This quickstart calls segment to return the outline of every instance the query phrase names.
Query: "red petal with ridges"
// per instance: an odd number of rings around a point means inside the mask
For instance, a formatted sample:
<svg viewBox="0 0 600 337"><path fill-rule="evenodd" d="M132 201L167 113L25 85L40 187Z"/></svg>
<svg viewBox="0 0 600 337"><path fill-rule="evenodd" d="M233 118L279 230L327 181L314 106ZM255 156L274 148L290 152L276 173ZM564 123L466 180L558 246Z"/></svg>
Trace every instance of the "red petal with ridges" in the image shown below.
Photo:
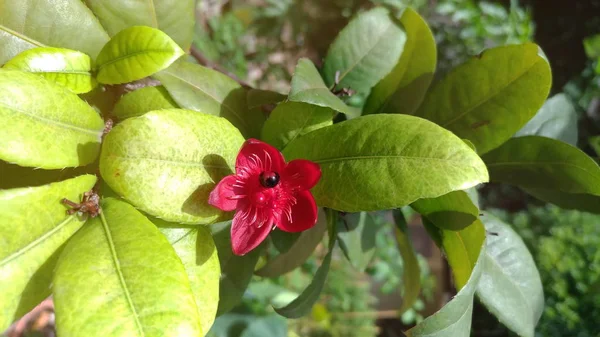
<svg viewBox="0 0 600 337"><path fill-rule="evenodd" d="M303 190L307 190L315 186L321 177L321 170L319 165L311 161L302 159L296 159L288 163L283 172L283 179L287 185L293 188L299 188Z"/></svg>
<svg viewBox="0 0 600 337"><path fill-rule="evenodd" d="M279 229L288 232L300 232L312 228L316 223L318 215L317 214L317 207L314 199L309 190L299 191L295 196L297 203L291 207L291 222L285 215L281 217L280 223L276 224Z"/></svg>
<svg viewBox="0 0 600 337"><path fill-rule="evenodd" d="M258 246L269 234L272 228L272 223L266 223L259 227L254 223L250 222L248 218L244 212L237 211L233 219L231 229L231 239L233 252L237 255L244 255Z"/></svg>
<svg viewBox="0 0 600 337"><path fill-rule="evenodd" d="M222 179L217 185L214 190L210 193L208 201L210 205L212 205L224 211L232 211L237 208L238 200L234 197L236 197L235 188L233 186L237 180L235 175L229 175Z"/></svg>
<svg viewBox="0 0 600 337"><path fill-rule="evenodd" d="M283 156L277 149L270 145L261 141L254 139L248 139L241 148L236 160L236 174L244 176L248 174L259 174L265 171L270 171L281 172L285 166L285 162Z"/></svg>

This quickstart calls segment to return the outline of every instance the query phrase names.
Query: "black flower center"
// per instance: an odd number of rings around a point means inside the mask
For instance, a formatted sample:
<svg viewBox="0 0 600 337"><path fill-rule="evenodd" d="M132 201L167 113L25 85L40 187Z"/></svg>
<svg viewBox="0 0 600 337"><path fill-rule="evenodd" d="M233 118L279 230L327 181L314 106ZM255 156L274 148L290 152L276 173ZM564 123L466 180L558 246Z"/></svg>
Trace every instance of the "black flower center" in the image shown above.
<svg viewBox="0 0 600 337"><path fill-rule="evenodd" d="M267 188L271 188L276 187L280 180L280 175L276 172L270 171L266 171L261 173L259 177L261 185Z"/></svg>

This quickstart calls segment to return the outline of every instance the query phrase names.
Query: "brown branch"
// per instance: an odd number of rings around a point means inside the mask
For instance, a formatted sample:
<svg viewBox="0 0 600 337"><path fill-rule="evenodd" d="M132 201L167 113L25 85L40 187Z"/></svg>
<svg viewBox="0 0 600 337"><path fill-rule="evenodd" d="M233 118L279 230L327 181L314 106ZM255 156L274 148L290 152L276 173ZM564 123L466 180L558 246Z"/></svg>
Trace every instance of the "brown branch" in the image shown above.
<svg viewBox="0 0 600 337"><path fill-rule="evenodd" d="M220 65L211 61L203 54L197 49L191 46L190 51L191 56L195 58L198 62L200 64L207 67L215 70L224 74L228 76L237 82L242 86L246 88L251 88L251 85L237 76Z"/></svg>

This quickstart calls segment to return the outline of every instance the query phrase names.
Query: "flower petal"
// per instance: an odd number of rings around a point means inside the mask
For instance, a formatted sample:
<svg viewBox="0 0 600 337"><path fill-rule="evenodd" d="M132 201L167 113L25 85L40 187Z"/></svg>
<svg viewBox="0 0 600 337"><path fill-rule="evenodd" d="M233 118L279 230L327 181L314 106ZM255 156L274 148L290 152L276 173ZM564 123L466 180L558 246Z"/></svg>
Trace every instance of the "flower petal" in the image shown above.
<svg viewBox="0 0 600 337"><path fill-rule="evenodd" d="M236 193L238 189L233 187L237 180L235 175L229 175L222 179L217 185L213 191L212 190L209 196L208 203L224 211L231 211L236 209L237 207L239 197L238 193Z"/></svg>
<svg viewBox="0 0 600 337"><path fill-rule="evenodd" d="M270 171L281 172L285 166L285 162L283 156L277 149L270 145L261 141L254 139L248 139L241 148L236 160L236 174L244 176L248 174L255 174L257 175L264 171Z"/></svg>
<svg viewBox="0 0 600 337"><path fill-rule="evenodd" d="M244 255L258 246L269 234L273 226L271 221L268 222L259 227L256 222L251 222L252 220L248 214L242 211L238 211L233 218L231 230L231 239L233 252L237 255Z"/></svg>
<svg viewBox="0 0 600 337"><path fill-rule="evenodd" d="M291 208L291 221L284 214L276 225L280 229L287 232L300 232L311 228L317 223L317 207L314 199L310 191L306 190L296 193L296 203Z"/></svg>
<svg viewBox="0 0 600 337"><path fill-rule="evenodd" d="M296 159L288 163L284 170L283 176L282 180L292 188L298 187L303 190L309 189L315 186L321 177L321 170L318 164L308 160L300 159Z"/></svg>

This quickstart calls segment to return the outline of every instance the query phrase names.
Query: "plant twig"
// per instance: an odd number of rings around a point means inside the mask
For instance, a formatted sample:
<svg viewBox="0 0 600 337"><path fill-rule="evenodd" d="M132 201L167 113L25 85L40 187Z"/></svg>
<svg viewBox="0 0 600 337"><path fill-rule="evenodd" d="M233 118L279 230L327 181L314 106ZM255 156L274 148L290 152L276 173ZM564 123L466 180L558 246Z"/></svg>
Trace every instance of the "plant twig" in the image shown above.
<svg viewBox="0 0 600 337"><path fill-rule="evenodd" d="M200 64L209 68L213 69L226 75L233 79L241 85L246 88L251 88L251 85L237 76L220 65L211 61L203 54L197 49L191 46L190 51L191 56L195 58L198 62Z"/></svg>

